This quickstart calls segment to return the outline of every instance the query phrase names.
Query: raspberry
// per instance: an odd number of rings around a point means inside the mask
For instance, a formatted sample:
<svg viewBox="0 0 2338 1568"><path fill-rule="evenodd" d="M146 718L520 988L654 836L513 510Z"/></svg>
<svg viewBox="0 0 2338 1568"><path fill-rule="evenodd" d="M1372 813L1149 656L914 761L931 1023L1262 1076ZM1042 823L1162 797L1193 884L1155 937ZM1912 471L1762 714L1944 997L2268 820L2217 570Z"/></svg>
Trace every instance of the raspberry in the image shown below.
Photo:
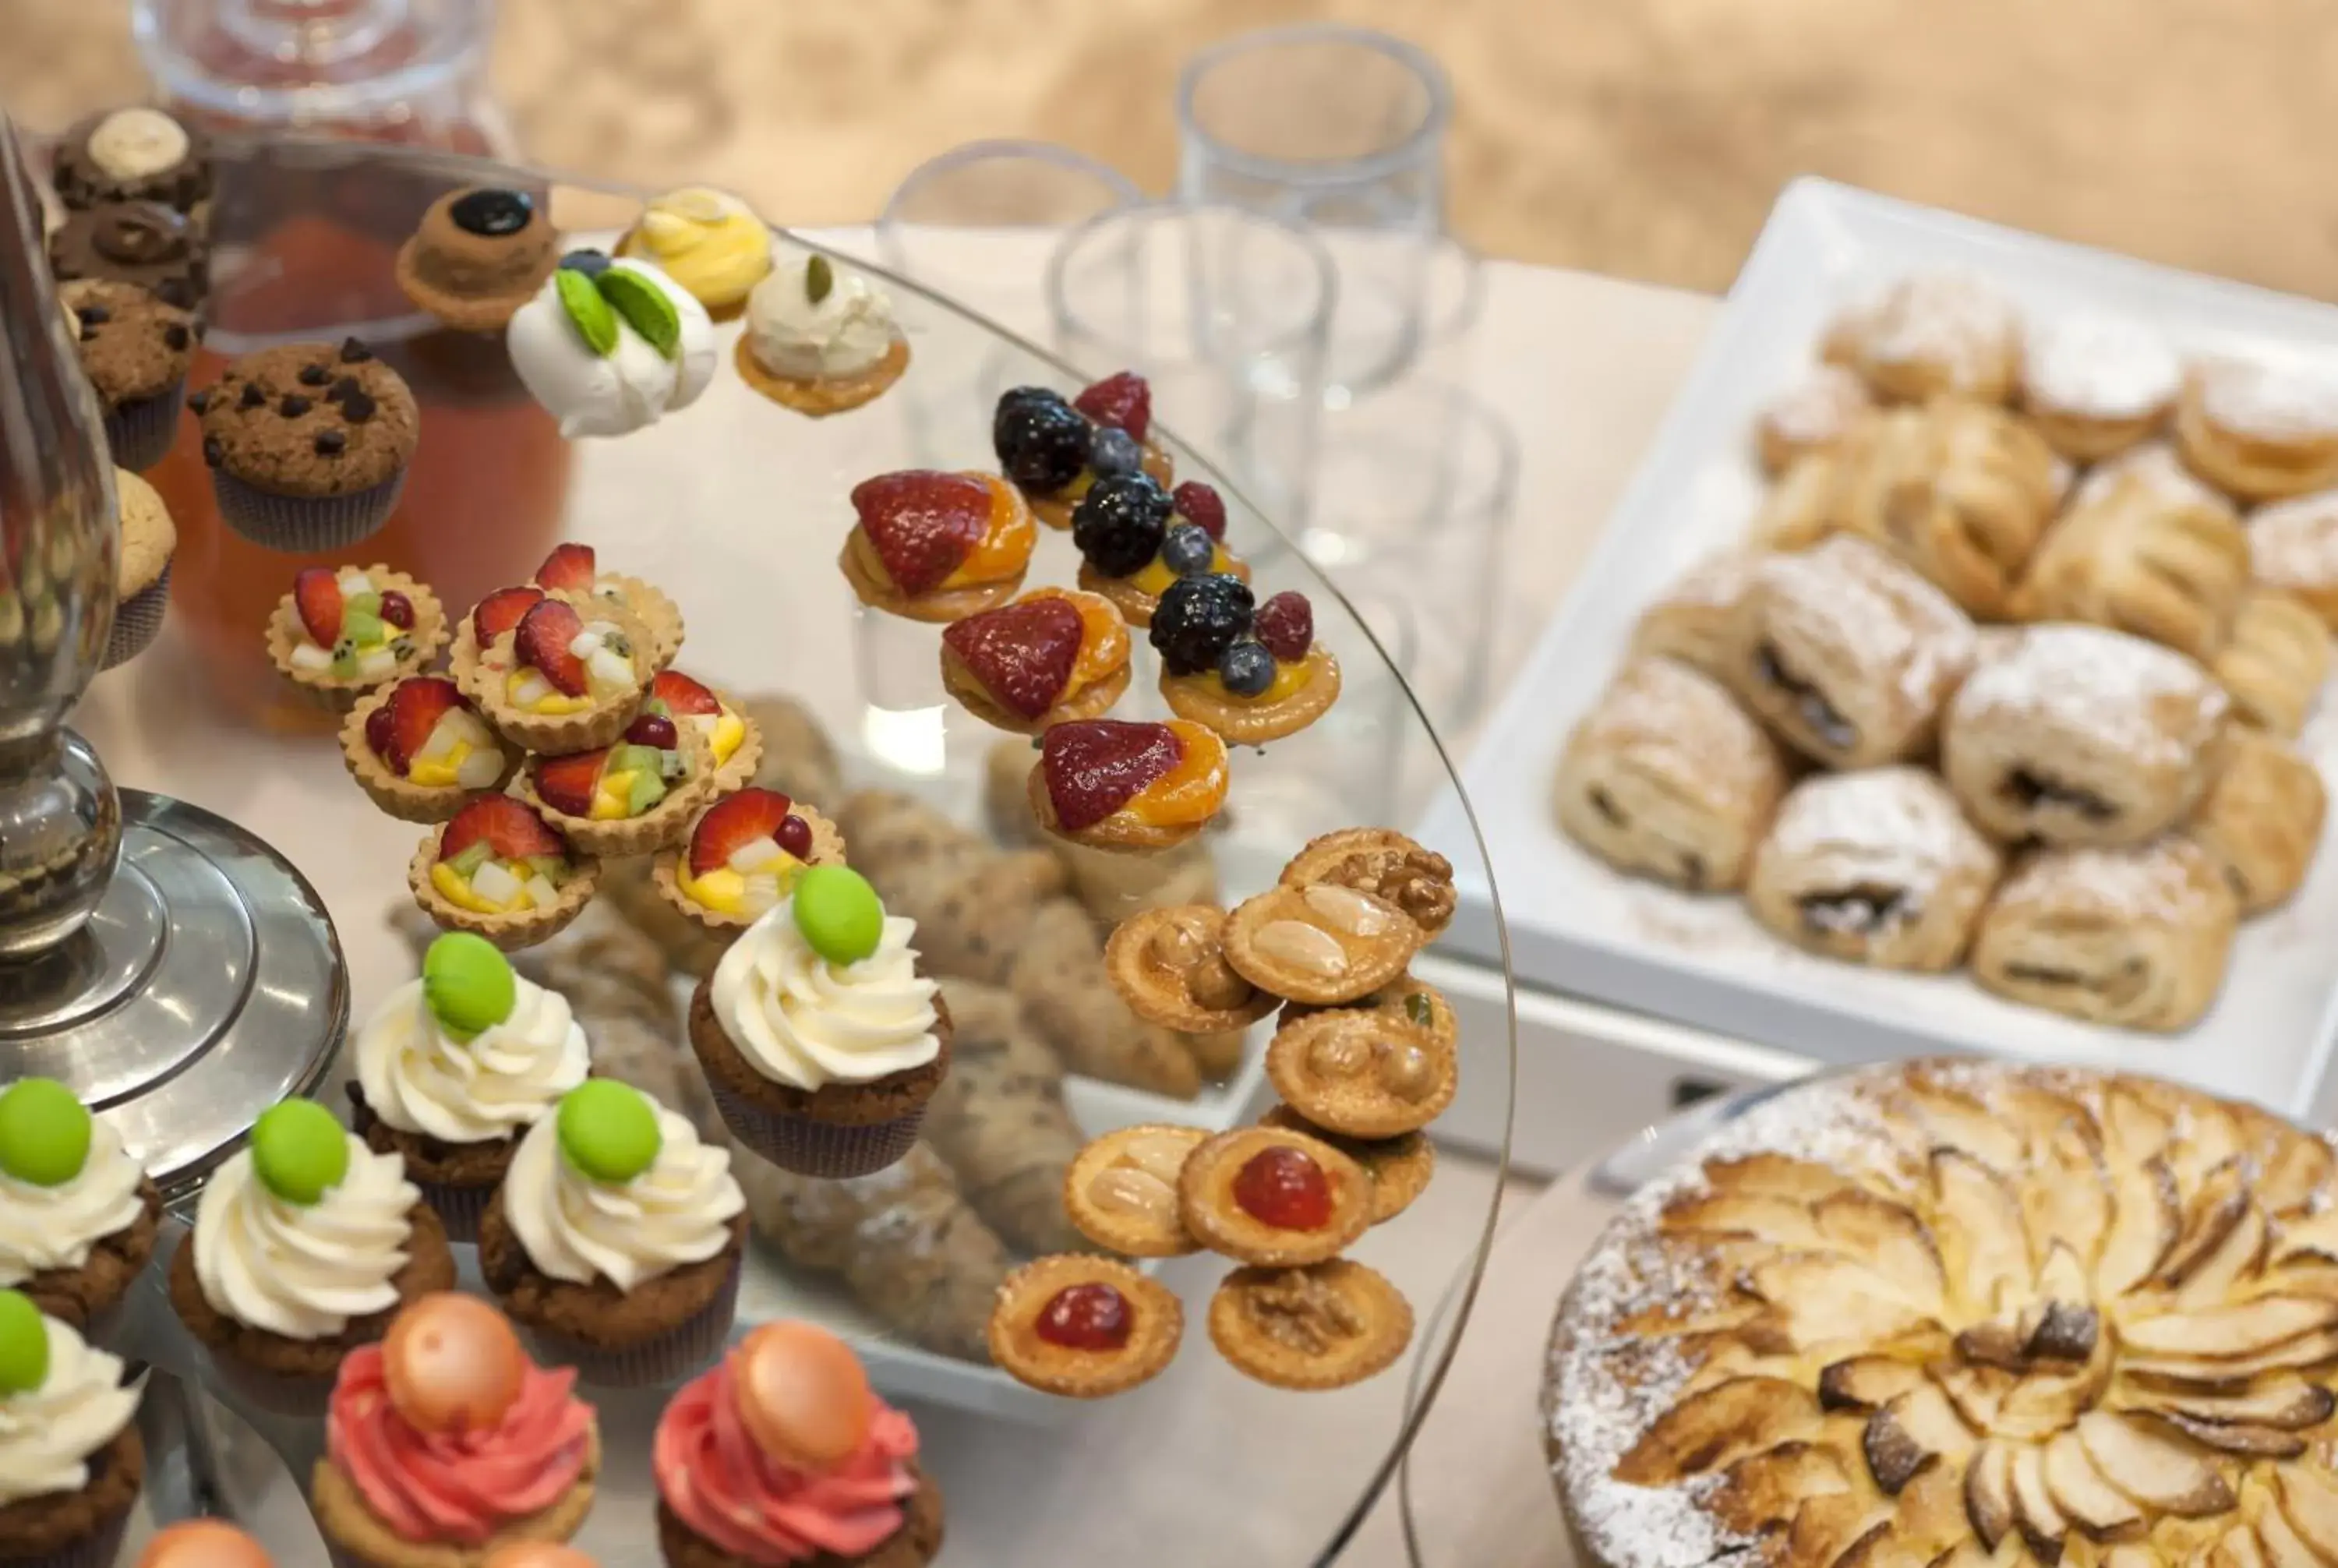
<svg viewBox="0 0 2338 1568"><path fill-rule="evenodd" d="M1278 661L1294 663L1306 658L1314 640L1313 616L1311 603L1302 594L1292 591L1275 594L1257 610L1253 632Z"/></svg>
<svg viewBox="0 0 2338 1568"><path fill-rule="evenodd" d="M1198 481L1186 481L1177 485L1172 495L1174 509L1179 514L1203 528L1215 541L1223 542L1226 525L1226 509L1223 499L1211 485Z"/></svg>

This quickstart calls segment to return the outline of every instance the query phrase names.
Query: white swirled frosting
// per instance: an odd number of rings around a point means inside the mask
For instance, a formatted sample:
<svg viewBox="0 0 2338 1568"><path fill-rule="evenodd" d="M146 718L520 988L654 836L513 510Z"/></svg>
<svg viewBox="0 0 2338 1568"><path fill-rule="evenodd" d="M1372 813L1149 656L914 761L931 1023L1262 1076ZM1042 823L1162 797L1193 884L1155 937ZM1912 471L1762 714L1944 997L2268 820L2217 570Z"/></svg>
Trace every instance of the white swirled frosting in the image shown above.
<svg viewBox="0 0 2338 1568"><path fill-rule="evenodd" d="M918 975L914 920L887 916L877 951L851 965L833 965L812 949L795 923L792 899L785 899L760 917L727 948L712 978L711 1000L716 1017L734 1046L765 1078L810 1093L831 1082L865 1083L931 1063L939 1051L935 982Z"/></svg>
<svg viewBox="0 0 2338 1568"><path fill-rule="evenodd" d="M891 299L860 273L832 268L832 284L816 304L809 297L806 276L812 258L807 253L784 260L754 288L748 299L747 329L754 358L773 375L799 379L860 376L877 367L891 351L898 334Z"/></svg>
<svg viewBox="0 0 2338 1568"><path fill-rule="evenodd" d="M78 1492L90 1483L88 1459L113 1441L133 1419L140 1399L139 1387L123 1387L123 1364L118 1357L88 1346L76 1330L57 1319L43 1317L48 1342L48 1372L39 1390L0 1397L0 1508L27 1499Z"/></svg>
<svg viewBox="0 0 2338 1568"><path fill-rule="evenodd" d="M716 1256L731 1240L731 1223L746 1207L743 1193L731 1172L729 1152L702 1142L689 1121L661 1106L656 1111L662 1142L653 1164L630 1182L598 1183L578 1171L562 1155L555 1117L541 1121L523 1138L505 1181L502 1196L506 1220L538 1272L580 1286L601 1277L623 1290Z"/></svg>
<svg viewBox="0 0 2338 1568"><path fill-rule="evenodd" d="M81 1172L68 1182L48 1188L0 1174L0 1287L15 1287L46 1270L81 1269L98 1242L130 1228L142 1213L142 1168L126 1152L119 1133L103 1120L93 1120L88 1156Z"/></svg>
<svg viewBox="0 0 2338 1568"><path fill-rule="evenodd" d="M212 1308L241 1324L305 1342L337 1336L353 1319L388 1309L398 1301L393 1279L406 1263L418 1189L405 1179L401 1157L376 1153L353 1135L348 1138L349 1168L341 1182L311 1206L291 1204L275 1196L258 1178L248 1149L231 1157L211 1180L201 1194L192 1240L199 1286Z"/></svg>
<svg viewBox="0 0 2338 1568"><path fill-rule="evenodd" d="M584 1081L590 1065L586 1038L563 995L515 975L515 1004L507 1018L465 1042L449 1035L428 1007L418 978L395 990L362 1026L355 1045L355 1069L368 1104L384 1123L399 1132L462 1145L506 1139L551 1112L564 1094Z"/></svg>

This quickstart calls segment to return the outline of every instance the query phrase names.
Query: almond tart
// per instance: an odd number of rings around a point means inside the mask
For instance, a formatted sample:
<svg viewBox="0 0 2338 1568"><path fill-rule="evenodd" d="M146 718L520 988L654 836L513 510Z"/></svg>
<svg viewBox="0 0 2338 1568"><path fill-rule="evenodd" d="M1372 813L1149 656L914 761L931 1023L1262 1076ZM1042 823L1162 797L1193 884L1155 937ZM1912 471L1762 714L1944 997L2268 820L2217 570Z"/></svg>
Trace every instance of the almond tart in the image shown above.
<svg viewBox="0 0 2338 1568"><path fill-rule="evenodd" d="M1056 724L1100 717L1128 690L1131 645L1126 625L1110 602L1097 595L1049 586L1032 591L1004 605L959 619L947 627L941 637L940 666L943 687L979 720L1013 733L1036 735Z"/></svg>
<svg viewBox="0 0 2338 1568"><path fill-rule="evenodd" d="M1354 1241L1371 1224L1372 1184L1360 1165L1329 1144L1301 1132L1272 1127L1234 1128L1206 1141L1189 1156L1179 1177L1180 1211L1186 1229L1203 1247L1243 1262L1277 1267L1303 1266L1335 1257Z"/></svg>
<svg viewBox="0 0 2338 1568"><path fill-rule="evenodd" d="M473 796L444 824L423 839L409 867L409 886L419 907L444 929L475 932L505 951L517 951L549 939L573 922L594 896L600 870L599 860L573 848L534 808L511 795L488 793Z"/></svg>
<svg viewBox="0 0 2338 1568"><path fill-rule="evenodd" d="M1185 1034L1204 1034L1243 1030L1276 1008L1280 999L1252 985L1226 964L1221 937L1227 916L1208 905L1184 905L1144 910L1120 922L1107 941L1105 953L1105 972L1132 1011L1147 1022Z"/></svg>
<svg viewBox="0 0 2338 1568"><path fill-rule="evenodd" d="M1234 1270L1222 1282L1208 1308L1207 1324L1212 1342L1231 1366L1257 1381L1294 1392L1323 1391L1360 1383L1393 1365L1410 1342L1415 1319L1410 1304L1389 1280L1364 1264L1335 1258L1306 1268L1245 1267Z"/></svg>
<svg viewBox="0 0 2338 1568"><path fill-rule="evenodd" d="M685 628L680 607L662 590L637 577L600 572L594 546L567 541L555 546L534 576L535 584L549 592L562 593L582 607L593 603L613 605L629 614L646 636L653 671L663 671L671 664L683 644Z"/></svg>
<svg viewBox="0 0 2338 1568"><path fill-rule="evenodd" d="M675 670L661 669L652 680L643 711L660 713L696 729L712 764L713 783L717 791L729 792L752 782L763 753L761 730L752 714L729 697Z"/></svg>
<svg viewBox="0 0 2338 1568"><path fill-rule="evenodd" d="M781 902L806 865L845 865L845 845L835 825L814 809L778 791L751 786L718 799L690 825L683 843L658 855L652 863L652 882L665 903L703 929L726 936L744 928Z"/></svg>
<svg viewBox="0 0 2338 1568"><path fill-rule="evenodd" d="M1453 867L1449 859L1394 829L1359 827L1336 830L1311 840L1286 866L1278 880L1293 887L1325 882L1370 893L1397 905L1433 939L1450 923L1457 904Z"/></svg>
<svg viewBox="0 0 2338 1568"><path fill-rule="evenodd" d="M1356 1012L1374 1009L1426 1030L1442 1050L1451 1052L1459 1048L1459 1019L1441 992L1407 972L1362 997L1339 1006L1338 1011ZM1285 1027L1307 1017L1333 1009L1292 1001L1283 1007L1278 1024Z"/></svg>
<svg viewBox="0 0 2338 1568"><path fill-rule="evenodd" d="M1260 745L1297 733L1319 719L1336 701L1341 687L1340 665L1330 651L1313 640L1313 609L1303 594L1280 593L1255 608L1245 626L1213 614L1194 625L1181 602L1189 593L1207 597L1216 591L1203 578L1192 589L1181 585L1165 595L1151 626L1154 644L1164 655L1159 689L1172 712L1207 725L1232 744ZM1247 590L1230 598L1233 605L1247 602Z"/></svg>
<svg viewBox="0 0 2338 1568"><path fill-rule="evenodd" d="M687 833L692 820L713 790L711 772L697 731L662 715L638 714L614 745L585 751L529 758L514 790L580 850L607 858L648 854L674 843Z"/></svg>
<svg viewBox="0 0 2338 1568"><path fill-rule="evenodd" d="M473 793L502 789L520 764L520 754L504 742L447 675L416 675L359 699L342 726L339 741L350 775L381 810L398 819L432 825L450 818Z"/></svg>
<svg viewBox="0 0 2338 1568"><path fill-rule="evenodd" d="M652 671L645 633L626 612L602 601L575 601L556 593L529 605L513 627L481 652L471 694L491 723L512 743L544 755L563 755L611 745L618 740L643 706Z"/></svg>
<svg viewBox="0 0 2338 1568"><path fill-rule="evenodd" d="M1046 1393L1075 1398L1096 1398L1121 1393L1147 1382L1168 1366L1183 1336L1183 1307L1174 1293L1125 1262L1087 1255L1058 1255L1039 1258L1010 1273L997 1289L986 1336L994 1362L1018 1380Z"/></svg>
<svg viewBox="0 0 2338 1568"><path fill-rule="evenodd" d="M1147 852L1168 848L1194 838L1222 808L1229 784L1225 743L1205 727L1184 720L1160 723L1095 720L1060 724L1045 732L1039 759L1027 778L1027 794L1036 820L1044 830L1071 842L1117 852Z"/></svg>
<svg viewBox="0 0 2338 1568"><path fill-rule="evenodd" d="M448 639L443 611L430 589L404 574L376 564L368 567L307 568L296 574L292 587L271 613L266 631L270 658L280 673L310 696L345 713L362 694L426 668Z"/></svg>
<svg viewBox="0 0 2338 1568"><path fill-rule="evenodd" d="M1399 906L1375 895L1327 882L1297 888L1281 885L1242 903L1228 916L1222 937L1227 961L1239 975L1262 989L1292 1001L1325 1005L1358 1000L1401 975L1428 936Z"/></svg>
<svg viewBox="0 0 2338 1568"><path fill-rule="evenodd" d="M1380 1225L1401 1213L1428 1189L1435 1171L1434 1145L1424 1132L1410 1132L1386 1138L1357 1138L1337 1133L1311 1122L1288 1104L1276 1104L1261 1116L1258 1125L1302 1132L1324 1142L1356 1161L1370 1179L1372 1187L1371 1225Z"/></svg>
<svg viewBox="0 0 2338 1568"><path fill-rule="evenodd" d="M992 474L910 470L881 475L857 485L850 496L859 521L847 537L839 564L848 582L866 604L909 619L944 623L1006 603L1021 587L1037 538L1029 507L1016 486Z"/></svg>
<svg viewBox="0 0 2338 1568"><path fill-rule="evenodd" d="M1453 1047L1400 1013L1375 1008L1333 1008L1284 1023L1267 1048L1266 1073L1277 1093L1312 1122L1352 1137L1386 1138L1420 1131L1445 1111L1458 1091L1458 1063Z"/></svg>
<svg viewBox="0 0 2338 1568"><path fill-rule="evenodd" d="M1187 1159L1210 1135L1201 1128L1146 1123L1118 1129L1093 1140L1080 1151L1066 1169L1063 1192L1066 1213L1081 1234L1103 1248L1131 1257L1171 1257L1197 1251L1201 1245L1184 1226L1179 1200L1179 1176Z"/></svg>

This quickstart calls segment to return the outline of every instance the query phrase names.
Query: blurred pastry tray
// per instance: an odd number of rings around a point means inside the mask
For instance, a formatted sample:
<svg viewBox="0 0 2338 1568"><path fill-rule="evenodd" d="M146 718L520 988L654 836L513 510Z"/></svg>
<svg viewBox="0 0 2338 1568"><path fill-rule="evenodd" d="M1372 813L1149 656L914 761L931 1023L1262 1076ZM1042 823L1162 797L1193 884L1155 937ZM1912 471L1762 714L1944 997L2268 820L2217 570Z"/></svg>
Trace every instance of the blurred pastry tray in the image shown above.
<svg viewBox="0 0 2338 1568"><path fill-rule="evenodd" d="M1851 1063L1949 1050L2156 1072L2328 1126L2338 1083L2324 1083L2338 1012L2337 812L2333 813L2308 882L2289 904L2240 928L2224 991L2204 1020L2184 1034L2158 1036L2087 1024L1993 997L1963 975L1918 976L1837 963L1792 949L1757 926L1736 897L1693 897L1616 873L1563 837L1550 809L1551 789L1563 740L1621 663L1636 618L1687 567L1744 535L1764 490L1751 439L1756 413L1812 360L1822 331L1838 309L1908 273L1951 267L1986 276L2028 313L2114 310L2158 325L2186 353L2219 348L2338 362L2338 309L2022 232L1808 178L1789 187L1772 213L1691 371L1568 597L1496 710L1462 774L1498 875L1518 983L1605 1002L1823 1062ZM1482 875L1466 867L1447 952L1498 962L1500 936ZM2327 701L2298 744L2332 778L2338 755L2338 717ZM1432 807L1422 836L1436 843L1467 838L1461 807L1449 789Z"/></svg>

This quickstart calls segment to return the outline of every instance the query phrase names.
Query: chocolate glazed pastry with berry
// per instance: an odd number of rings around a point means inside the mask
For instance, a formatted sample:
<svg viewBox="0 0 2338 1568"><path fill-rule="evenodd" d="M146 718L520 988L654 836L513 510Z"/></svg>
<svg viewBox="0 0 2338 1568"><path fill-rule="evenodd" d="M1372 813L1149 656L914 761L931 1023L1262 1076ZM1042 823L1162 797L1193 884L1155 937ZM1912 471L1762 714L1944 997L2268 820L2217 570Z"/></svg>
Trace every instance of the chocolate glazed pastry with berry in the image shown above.
<svg viewBox="0 0 2338 1568"><path fill-rule="evenodd" d="M182 213L151 201L124 201L74 211L48 238L50 268L57 281L101 278L145 287L169 304L189 311L200 308L208 289L208 246L200 228Z"/></svg>
<svg viewBox="0 0 2338 1568"><path fill-rule="evenodd" d="M558 237L545 215L539 196L523 190L468 188L447 193L433 203L396 258L396 276L401 289L418 306L458 331L497 331L535 292L557 264Z"/></svg>

